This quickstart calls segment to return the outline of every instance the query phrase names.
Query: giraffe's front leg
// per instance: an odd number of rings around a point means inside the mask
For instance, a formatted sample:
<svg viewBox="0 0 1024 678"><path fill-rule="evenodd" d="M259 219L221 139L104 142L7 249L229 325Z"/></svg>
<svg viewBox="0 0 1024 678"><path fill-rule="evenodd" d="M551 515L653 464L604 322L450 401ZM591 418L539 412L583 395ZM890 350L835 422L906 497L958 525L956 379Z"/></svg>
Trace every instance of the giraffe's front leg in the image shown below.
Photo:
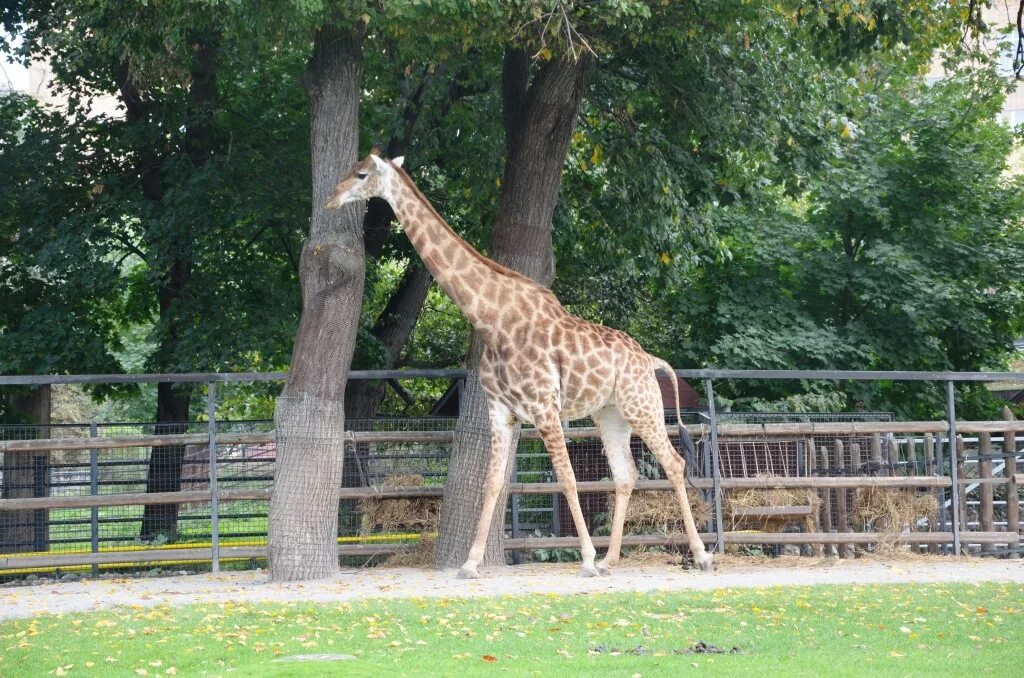
<svg viewBox="0 0 1024 678"><path fill-rule="evenodd" d="M488 399L491 434L491 443L490 458L486 474L483 503L475 537L467 559L457 577L465 579L474 579L479 577L478 566L484 556L487 540L497 501L501 492L512 450L513 435L517 424L510 410L502 404Z"/></svg>
<svg viewBox="0 0 1024 678"><path fill-rule="evenodd" d="M579 501L575 476L569 458L558 412L553 408L536 416L534 422L549 453L554 470L573 518L577 533L580 536L582 563L578 576L585 577L597 576L599 573L595 565L596 552L587 528Z"/></svg>

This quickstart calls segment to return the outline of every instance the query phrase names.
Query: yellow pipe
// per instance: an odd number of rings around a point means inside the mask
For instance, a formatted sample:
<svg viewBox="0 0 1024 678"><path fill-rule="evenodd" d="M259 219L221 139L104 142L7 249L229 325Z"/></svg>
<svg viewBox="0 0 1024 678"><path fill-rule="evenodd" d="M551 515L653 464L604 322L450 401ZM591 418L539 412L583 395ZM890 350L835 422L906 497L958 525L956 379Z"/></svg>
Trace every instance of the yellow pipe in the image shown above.
<svg viewBox="0 0 1024 678"><path fill-rule="evenodd" d="M100 547L99 553L123 553L127 554L157 550L200 548L212 548L211 542L191 542L187 543L156 545L143 545L123 547ZM353 543L381 543L418 541L420 533L394 533L349 537L339 537L335 540L340 544ZM70 566L9 569L0 569L0 576L46 572L58 570L69 572L87 570L91 570L92 565L70 565ZM266 538L221 542L220 546L227 547L237 546L252 547L266 546ZM210 558L203 560L170 560L148 562L146 566L157 567L161 566L209 562ZM5 554L5 559L11 559L55 555L51 552L28 552ZM97 565L101 569L109 569L121 567L132 562L129 557L122 563L108 563ZM238 558L226 557L220 562L244 561L252 558Z"/></svg>

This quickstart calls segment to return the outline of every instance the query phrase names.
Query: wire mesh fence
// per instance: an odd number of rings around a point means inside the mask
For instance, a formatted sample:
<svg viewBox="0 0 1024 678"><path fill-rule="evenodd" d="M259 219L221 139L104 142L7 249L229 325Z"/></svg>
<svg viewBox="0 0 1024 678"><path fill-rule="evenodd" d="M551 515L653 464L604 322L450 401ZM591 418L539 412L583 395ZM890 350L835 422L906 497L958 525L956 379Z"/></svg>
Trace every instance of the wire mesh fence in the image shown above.
<svg viewBox="0 0 1024 678"><path fill-rule="evenodd" d="M0 451L0 486L3 500L117 496L139 499L96 506L31 507L0 511L0 577L39 569L17 566L17 558L38 555L118 554L118 568L149 569L153 563L124 554L162 549L161 566L182 566L166 550L207 549L218 542L225 549L266 546L268 493L273 483L277 455L269 420L215 421L216 457L211 469L209 422L20 425L0 427L0 440L67 439L68 448L42 451ZM758 506L734 507L727 503L739 493L731 488L716 496L710 483L716 469L722 481L757 477L826 478L877 476L950 476L957 469L962 488L933 487L915 492L935 497L936 516L898 529L949 532L955 522L964 531L1009 530L1019 498L1009 495L1017 445L1004 435L961 435L952 446L948 435L898 429L891 412L822 413L720 413L716 421L721 430L715 455L704 410L689 409L682 414L685 423L702 426L691 471L706 484L688 491L709 507L719 499L727 505L721 523L711 509L701 515L699 528L709 534L767 524ZM346 443L344 485L353 488L416 484L429 488L443 487L448 471L451 439L401 440L397 436L386 441ZM857 492L849 488L809 490L817 498L812 507L770 517L784 529L850 533L877 529L880 525L856 515ZM505 511L508 537L573 537L576 529L563 496L554 492L513 494ZM344 499L339 506L338 543L401 542L417 536L418 527L381 527L369 519L361 499ZM565 424L568 453L578 483L611 478L600 439L586 432L594 423L585 419ZM380 417L345 422L351 431L408 433L453 432L455 417ZM543 445L536 437L523 436L516 451L514 483L553 483L557 480ZM587 531L597 535L606 533L610 517L609 492L593 492L580 495ZM89 438L101 441L171 432L191 436L187 444L144 446L109 444L88 448L74 441ZM640 480L665 481L665 473L643 442L634 437L630 447ZM678 533L678 523L660 517L631 527L648 534ZM219 491L263 491L262 495L224 502L213 512L211 478ZM825 423L889 423L884 432L828 431ZM783 436L764 427L790 423L820 424L824 427ZM184 501L149 501L163 492L191 493ZM988 553L1016 549L982 544L976 547ZM155 463L158 448L175 463ZM256 442L237 439L246 434L265 434ZM666 423L675 424L675 409L667 409ZM92 572L114 565L93 563ZM675 501L669 491L657 495ZM741 435L729 431L747 426Z"/></svg>
<svg viewBox="0 0 1024 678"><path fill-rule="evenodd" d="M0 512L0 554L58 554L105 553L161 546L208 546L212 540L210 500L210 457L208 444L177 445L181 466L165 470L175 476L171 484L166 477L154 477L151 470L153 448L133 446L49 451L45 453L1 452L3 499L141 495L173 484L181 491L208 495L202 500L165 504L110 505L78 508L55 508ZM217 466L221 489L246 488L269 489L273 480L274 448L273 443L236 445L224 444L217 447ZM108 423L100 424L0 427L0 437L8 441L41 438L119 438L154 434L158 427L152 423ZM227 504L219 514L219 538L227 543L265 542L267 501L243 501ZM269 432L273 427L271 421L226 421L217 423L218 433ZM147 527L147 514L156 505L165 511L160 519L164 529L155 533ZM176 428L186 434L206 431L208 422L181 422Z"/></svg>

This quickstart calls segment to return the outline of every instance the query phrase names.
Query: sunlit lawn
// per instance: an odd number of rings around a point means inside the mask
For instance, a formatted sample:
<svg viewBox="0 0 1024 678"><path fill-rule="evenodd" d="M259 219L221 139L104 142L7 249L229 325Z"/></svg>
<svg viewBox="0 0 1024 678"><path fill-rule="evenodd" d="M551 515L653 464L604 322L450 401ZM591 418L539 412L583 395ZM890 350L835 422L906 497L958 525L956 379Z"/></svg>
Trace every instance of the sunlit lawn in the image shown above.
<svg viewBox="0 0 1024 678"><path fill-rule="evenodd" d="M103 545L120 545L131 544L138 536L144 507L101 507L98 512L100 524L100 535L104 538ZM80 549L88 550L91 534L90 509L59 509L50 511L50 537L56 543L61 543L65 540L76 540ZM266 516L252 516L249 511L266 512L266 502L256 509L240 505L232 508L240 515L236 517L231 511L225 512L220 517L220 530L223 544L235 540L251 540L253 534L265 534L267 523ZM210 537L210 511L208 505L197 509L185 509L179 515L179 535L175 542L208 541ZM230 535L246 535L237 538Z"/></svg>
<svg viewBox="0 0 1024 678"><path fill-rule="evenodd" d="M310 604L300 601L285 605L207 604L185 607L131 608L102 613L39 617L0 624L0 676L77 675L211 675L254 676L285 675L513 675L674 676L710 672L717 675L841 676L878 675L1021 675L1024 664L1024 586L1009 584L987 584L738 589L690 593L545 596L455 599L372 600L353 604ZM687 653L700 641L739 653L710 655ZM349 655L355 659L289 661L284 658L310 654Z"/></svg>

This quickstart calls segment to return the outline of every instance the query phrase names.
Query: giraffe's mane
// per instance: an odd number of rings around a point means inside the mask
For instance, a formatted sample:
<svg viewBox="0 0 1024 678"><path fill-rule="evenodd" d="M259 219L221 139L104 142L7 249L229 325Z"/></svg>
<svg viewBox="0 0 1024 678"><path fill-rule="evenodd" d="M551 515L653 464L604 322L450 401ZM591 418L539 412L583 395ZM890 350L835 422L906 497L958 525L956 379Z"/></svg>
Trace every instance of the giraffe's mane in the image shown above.
<svg viewBox="0 0 1024 678"><path fill-rule="evenodd" d="M502 275L529 283L536 286L554 298L553 294L549 290L528 277L498 263L480 253L456 233L442 216L438 212L431 202L418 188L415 183L405 170L400 166L390 163L402 181L419 199L430 211L434 216L462 245L469 254L480 261L490 269Z"/></svg>

